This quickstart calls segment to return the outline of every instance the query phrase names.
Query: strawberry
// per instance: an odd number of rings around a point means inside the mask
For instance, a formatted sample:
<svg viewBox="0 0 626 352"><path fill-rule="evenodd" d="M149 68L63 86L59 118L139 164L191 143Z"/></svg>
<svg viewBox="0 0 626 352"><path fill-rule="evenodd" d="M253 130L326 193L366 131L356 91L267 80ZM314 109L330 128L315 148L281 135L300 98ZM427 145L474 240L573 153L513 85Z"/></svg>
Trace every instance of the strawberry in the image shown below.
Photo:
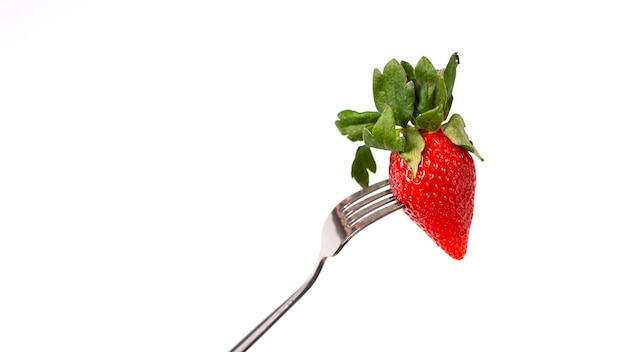
<svg viewBox="0 0 626 352"><path fill-rule="evenodd" d="M445 69L436 70L428 59L423 57L414 68L410 63L391 60L382 71L375 69L373 79L374 101L378 111L362 112L348 110L340 111L336 125L340 132L352 141L363 141L364 145L358 147L352 166L352 176L363 188L369 184L369 174L377 171L371 148L390 150L389 181L393 195L404 207L405 214L430 236L433 241L451 257L458 260L462 259L466 253L470 226L473 216L476 173L474 162L470 152L483 160L465 132L465 122L460 115L454 114L448 118L452 102L452 94L459 57L455 52L451 57Z"/></svg>
<svg viewBox="0 0 626 352"><path fill-rule="evenodd" d="M466 253L469 231L473 215L476 174L473 160L467 151L452 143L448 137L440 129L435 132L423 134L425 144L417 174L413 177L411 169L398 152L391 152L389 171L389 181L392 192L398 201L405 205L404 212L427 233L434 241L440 247L453 258L461 260Z"/></svg>

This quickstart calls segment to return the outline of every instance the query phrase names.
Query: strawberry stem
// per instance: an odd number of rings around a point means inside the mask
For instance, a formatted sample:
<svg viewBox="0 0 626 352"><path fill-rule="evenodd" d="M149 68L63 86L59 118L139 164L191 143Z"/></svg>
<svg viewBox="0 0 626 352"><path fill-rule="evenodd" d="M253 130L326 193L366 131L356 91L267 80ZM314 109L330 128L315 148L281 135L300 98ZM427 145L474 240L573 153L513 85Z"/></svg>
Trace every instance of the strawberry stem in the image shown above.
<svg viewBox="0 0 626 352"><path fill-rule="evenodd" d="M412 174L416 174L424 146L424 140L420 133L433 132L442 129L444 133L452 142L473 153L482 161L482 158L465 132L465 124L460 115L455 114L444 124L450 112L453 99L452 92L456 76L456 69L460 61L457 53L453 53L444 69L436 69L427 57L422 57L413 68L409 62L392 59L387 63L382 71L375 69L373 75L373 94L376 111L358 112L351 110L344 110L339 113L335 124L341 134L354 142L363 141L364 145L358 148L352 166L352 176L363 188L369 184L369 172L376 173L376 164L369 147L398 152L411 168Z"/></svg>

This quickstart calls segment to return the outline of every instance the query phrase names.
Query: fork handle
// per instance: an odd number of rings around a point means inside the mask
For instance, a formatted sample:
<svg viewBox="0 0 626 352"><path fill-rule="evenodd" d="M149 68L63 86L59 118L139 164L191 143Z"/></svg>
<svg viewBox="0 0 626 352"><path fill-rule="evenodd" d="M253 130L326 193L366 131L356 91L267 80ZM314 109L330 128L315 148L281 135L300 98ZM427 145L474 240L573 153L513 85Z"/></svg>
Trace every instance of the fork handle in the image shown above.
<svg viewBox="0 0 626 352"><path fill-rule="evenodd" d="M300 288L296 291L285 301L260 323L234 347L229 352L241 352L245 351L250 347L267 331L309 290L312 286L318 277L325 261L326 257L320 257L312 274Z"/></svg>

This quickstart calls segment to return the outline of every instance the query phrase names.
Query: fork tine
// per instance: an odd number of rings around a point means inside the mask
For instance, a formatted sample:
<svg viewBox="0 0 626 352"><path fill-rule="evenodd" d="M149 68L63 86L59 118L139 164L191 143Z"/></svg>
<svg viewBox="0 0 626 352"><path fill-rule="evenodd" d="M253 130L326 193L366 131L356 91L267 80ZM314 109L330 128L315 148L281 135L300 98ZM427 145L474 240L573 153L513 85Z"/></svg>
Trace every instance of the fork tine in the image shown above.
<svg viewBox="0 0 626 352"><path fill-rule="evenodd" d="M347 215L350 215L359 211L365 206L374 202L380 199L391 196L392 199L393 197L389 188L382 188L371 192L363 194L361 197L348 204L342 208L343 212Z"/></svg>
<svg viewBox="0 0 626 352"><path fill-rule="evenodd" d="M343 219L342 223L350 229L349 234L353 235L364 228L383 217L401 208L402 204L398 203L388 187L388 180L384 180L363 189L346 198L341 204L338 209Z"/></svg>
<svg viewBox="0 0 626 352"><path fill-rule="evenodd" d="M356 233L380 219L399 209L403 208L403 205L395 201L395 198L386 202L378 211L370 212L367 216L360 218L350 226L352 227L352 235L356 234Z"/></svg>
<svg viewBox="0 0 626 352"><path fill-rule="evenodd" d="M386 205L396 202L396 198L392 195L390 189L385 192L381 193L369 198L365 201L361 202L357 205L361 207L353 207L348 211L344 211L345 216L349 226L360 220L362 218L380 208Z"/></svg>
<svg viewBox="0 0 626 352"><path fill-rule="evenodd" d="M360 200L369 195L389 185L388 180L384 180L369 186L345 198L340 204L344 208L356 203Z"/></svg>

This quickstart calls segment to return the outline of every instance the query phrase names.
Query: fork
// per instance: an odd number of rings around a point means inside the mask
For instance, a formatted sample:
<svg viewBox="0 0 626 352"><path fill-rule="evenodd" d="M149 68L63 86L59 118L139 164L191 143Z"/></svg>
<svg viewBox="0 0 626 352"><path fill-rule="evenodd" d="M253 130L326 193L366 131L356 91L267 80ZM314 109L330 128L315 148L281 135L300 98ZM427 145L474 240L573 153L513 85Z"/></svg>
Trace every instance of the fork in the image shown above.
<svg viewBox="0 0 626 352"><path fill-rule="evenodd" d="M318 277L327 258L337 255L348 241L357 233L381 218L401 208L401 204L396 201L389 188L388 180L384 180L363 189L349 196L335 206L327 218L322 229L322 243L319 257L313 272L303 285L259 324L234 347L230 352L242 352L248 349L310 289Z"/></svg>

